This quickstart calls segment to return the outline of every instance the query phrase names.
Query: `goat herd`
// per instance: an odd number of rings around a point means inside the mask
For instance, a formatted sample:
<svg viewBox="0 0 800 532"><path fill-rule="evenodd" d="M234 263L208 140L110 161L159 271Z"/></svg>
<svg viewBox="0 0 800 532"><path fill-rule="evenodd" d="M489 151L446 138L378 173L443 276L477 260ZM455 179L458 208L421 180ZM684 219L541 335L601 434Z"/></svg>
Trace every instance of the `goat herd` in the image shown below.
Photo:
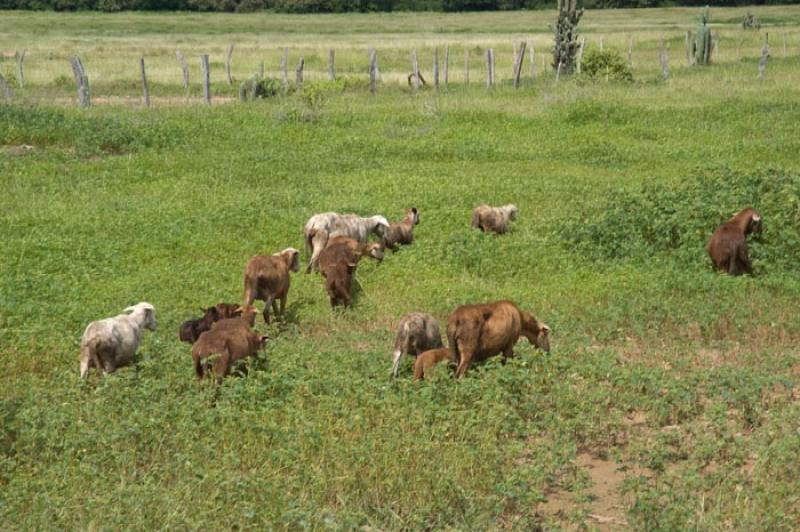
<svg viewBox="0 0 800 532"><path fill-rule="evenodd" d="M491 303L459 306L449 318L446 331L449 348L443 347L439 324L429 313L413 312L400 319L394 347L391 374L396 377L403 354L417 357L414 366L414 380L425 378L427 370L441 362L453 362L457 379L464 375L471 364L501 354L504 360L513 355L513 348L521 335L537 347L549 353L549 327L509 300ZM290 284L290 272L299 272L299 251L291 247L270 256L254 256L247 264L244 276L244 305L221 303L203 310L204 316L182 323L179 333L180 340L191 343L195 374L201 379L213 371L218 382L228 374L235 363L258 353L265 345L267 337L253 330L257 311L252 305L256 299L264 302L263 321L270 324L270 308L275 314L284 313ZM390 224L383 216L361 217L351 214L324 213L312 216L304 227L304 240L309 259L306 274L317 268L324 278L331 305L352 305L352 282L360 257L367 256L379 261L383 259L384 249L412 243L414 226L419 223L419 211L411 207L402 221ZM155 309L150 303L143 302L125 309L124 314L90 323L83 335L80 351L80 376L85 379L91 367L109 373L132 362L144 329L156 330ZM762 216L752 208L746 208L718 227L709 241L708 252L715 268L733 275L753 273L745 237L762 231ZM472 211L472 227L502 235L508 228L508 222L516 219L518 210L514 204L494 208L481 204ZM381 241L368 243L369 234L375 234Z"/></svg>

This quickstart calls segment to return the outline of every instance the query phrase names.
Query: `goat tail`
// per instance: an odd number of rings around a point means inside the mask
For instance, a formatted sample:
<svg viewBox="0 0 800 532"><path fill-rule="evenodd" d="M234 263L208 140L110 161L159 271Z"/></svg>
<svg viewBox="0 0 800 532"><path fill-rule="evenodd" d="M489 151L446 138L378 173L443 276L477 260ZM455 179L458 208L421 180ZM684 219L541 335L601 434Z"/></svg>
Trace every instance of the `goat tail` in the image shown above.
<svg viewBox="0 0 800 532"><path fill-rule="evenodd" d="M97 354L98 345L98 341L96 338L92 338L87 341L82 342L80 350L80 375L82 379L87 377L89 368L93 365L99 370L103 369Z"/></svg>
<svg viewBox="0 0 800 532"><path fill-rule="evenodd" d="M452 327L448 327L447 336L452 358L452 361L457 367L460 363L461 354L460 356L458 337L457 331L460 325L457 320Z"/></svg>
<svg viewBox="0 0 800 532"><path fill-rule="evenodd" d="M312 242L314 235L315 237L316 231L312 228L306 231L305 235L305 239L304 241L306 254L310 255L313 250Z"/></svg>

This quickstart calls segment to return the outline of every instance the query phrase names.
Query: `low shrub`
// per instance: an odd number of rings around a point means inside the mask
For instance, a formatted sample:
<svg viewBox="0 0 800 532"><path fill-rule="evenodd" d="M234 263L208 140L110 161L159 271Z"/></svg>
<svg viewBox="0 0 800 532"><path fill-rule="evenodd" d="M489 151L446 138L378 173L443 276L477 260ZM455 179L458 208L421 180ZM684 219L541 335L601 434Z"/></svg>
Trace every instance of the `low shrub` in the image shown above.
<svg viewBox="0 0 800 532"><path fill-rule="evenodd" d="M590 48L586 52L583 58L581 69L581 76L592 81L605 80L619 82L633 82L633 76L631 70L619 51L609 48L604 49Z"/></svg>

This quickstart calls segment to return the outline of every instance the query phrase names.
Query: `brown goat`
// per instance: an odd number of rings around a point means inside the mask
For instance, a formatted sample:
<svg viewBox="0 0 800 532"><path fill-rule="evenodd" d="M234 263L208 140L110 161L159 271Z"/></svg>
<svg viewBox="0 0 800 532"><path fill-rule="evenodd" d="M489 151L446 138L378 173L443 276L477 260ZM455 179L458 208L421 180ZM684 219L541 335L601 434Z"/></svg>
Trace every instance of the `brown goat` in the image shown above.
<svg viewBox="0 0 800 532"><path fill-rule="evenodd" d="M504 234L508 228L508 222L517 219L518 209L515 204L510 204L500 207L490 207L484 203L473 209L471 226L479 229L484 232L493 232L497 234Z"/></svg>
<svg viewBox="0 0 800 532"><path fill-rule="evenodd" d="M252 257L247 264L244 275L244 305L251 305L257 299L265 302L263 314L265 323L270 324L270 306L274 313L279 314L277 302L280 299L280 315L284 314L290 283L290 272L299 272L299 251L291 247L269 256L260 255Z"/></svg>
<svg viewBox="0 0 800 532"><path fill-rule="evenodd" d="M513 355L513 349L521 334L526 337L531 343L547 352L550 350L549 339L550 328L527 312L521 310L512 301L500 301L496 303L459 306L448 319L447 334L450 348L453 352L453 360L457 365L456 378L463 377L473 361L478 362L499 354L503 355L504 360Z"/></svg>
<svg viewBox="0 0 800 532"><path fill-rule="evenodd" d="M749 258L746 237L752 233L762 233L762 216L752 208L747 207L717 228L710 240L708 246L708 252L711 258L714 268L724 271L731 275L739 275L743 273L752 274L752 266Z"/></svg>
<svg viewBox="0 0 800 532"><path fill-rule="evenodd" d="M439 348L425 351L416 358L413 371L414 379L416 381L427 378L428 369L429 370L438 364L445 361L452 361L453 356L452 351L448 348Z"/></svg>
<svg viewBox="0 0 800 532"><path fill-rule="evenodd" d="M320 253L318 262L320 271L325 280L325 286L330 298L331 306L334 307L340 303L346 306L350 306L352 302L352 280L361 257L367 255L379 261L383 259L383 246L378 243L369 243L363 244L346 237L337 237Z"/></svg>
<svg viewBox="0 0 800 532"><path fill-rule="evenodd" d="M406 215L402 221L390 224L386 235L383 240L383 247L395 250L398 244L405 245L411 244L413 240L413 227L419 223L419 212L414 206L407 211Z"/></svg>
<svg viewBox="0 0 800 532"><path fill-rule="evenodd" d="M222 319L234 317L241 315L242 311L238 304L220 303L212 307L204 308L199 309L204 313L201 318L184 321L179 330L179 340L193 344L199 337L204 332L210 329L212 324Z"/></svg>
<svg viewBox="0 0 800 532"><path fill-rule="evenodd" d="M203 333L192 348L192 354L196 376L201 380L211 369L211 364L206 362L206 359L213 355L221 355L213 364L213 369L218 383L228 374L233 363L250 356L255 356L264 346L268 337L250 329L257 313L253 307L246 307L242 317L224 319L215 323L210 330Z"/></svg>

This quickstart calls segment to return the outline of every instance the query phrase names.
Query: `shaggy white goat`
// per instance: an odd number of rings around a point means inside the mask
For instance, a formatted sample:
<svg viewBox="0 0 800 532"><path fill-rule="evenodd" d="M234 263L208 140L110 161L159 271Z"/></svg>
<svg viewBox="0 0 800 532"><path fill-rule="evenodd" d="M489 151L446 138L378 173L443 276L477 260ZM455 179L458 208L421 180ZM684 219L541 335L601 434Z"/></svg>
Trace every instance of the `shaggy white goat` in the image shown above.
<svg viewBox="0 0 800 532"><path fill-rule="evenodd" d="M511 204L499 207L493 207L483 204L473 209L472 221L471 226L480 229L484 232L494 232L498 234L502 234L506 232L508 228L508 221L516 220L518 213L517 205Z"/></svg>
<svg viewBox="0 0 800 532"><path fill-rule="evenodd" d="M80 378L86 378L90 367L94 367L108 373L114 372L118 367L126 366L130 364L138 348L143 328L155 331L157 326L154 306L145 302L141 302L133 306L126 308L123 314L110 318L95 321L89 324L83 334L80 351Z"/></svg>
<svg viewBox="0 0 800 532"><path fill-rule="evenodd" d="M395 343L391 373L395 377L397 377L402 355L407 354L415 357L425 351L443 347L438 321L428 313L413 312L404 316L399 323Z"/></svg>
<svg viewBox="0 0 800 532"><path fill-rule="evenodd" d="M304 226L304 236L306 252L311 254L306 273L310 273L312 269L318 267L318 260L320 252L325 248L329 239L338 236L346 236L352 238L361 243L365 243L369 234L374 233L381 241L386 235L389 225L385 217L377 215L366 218L351 214L340 214L332 212L313 215Z"/></svg>

